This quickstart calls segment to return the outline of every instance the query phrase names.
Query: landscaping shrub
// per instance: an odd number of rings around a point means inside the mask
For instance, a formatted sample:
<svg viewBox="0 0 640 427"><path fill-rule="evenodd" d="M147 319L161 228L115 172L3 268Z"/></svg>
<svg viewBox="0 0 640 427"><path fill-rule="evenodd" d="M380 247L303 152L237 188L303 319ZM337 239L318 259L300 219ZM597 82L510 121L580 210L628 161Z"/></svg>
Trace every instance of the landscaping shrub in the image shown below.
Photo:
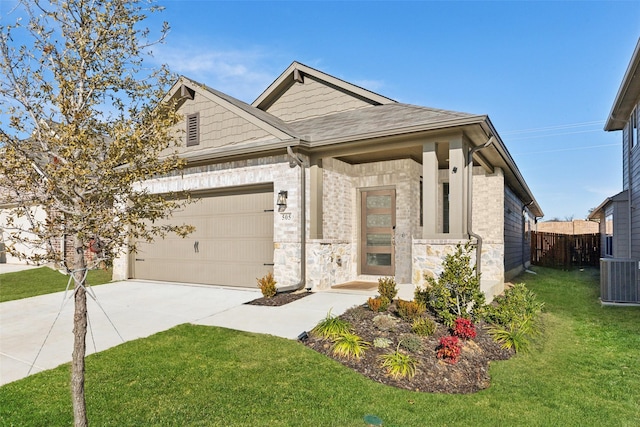
<svg viewBox="0 0 640 427"><path fill-rule="evenodd" d="M471 320L463 318L456 318L453 330L453 335L461 339L465 340L474 339L476 336L476 330L475 326Z"/></svg>
<svg viewBox="0 0 640 427"><path fill-rule="evenodd" d="M383 312L387 310L390 304L390 300L388 298L380 296L375 297L370 297L367 302L367 304L371 311L376 312Z"/></svg>
<svg viewBox="0 0 640 427"><path fill-rule="evenodd" d="M370 343L364 342L360 336L347 332L334 338L334 343L332 347L332 352L335 356L348 359L359 359L364 355L366 347L368 347Z"/></svg>
<svg viewBox="0 0 640 427"><path fill-rule="evenodd" d="M276 287L276 281L275 281L272 273L268 272L266 275L259 279L256 279L258 283L258 287L259 287L262 293L265 298L270 298L276 295L277 290Z"/></svg>
<svg viewBox="0 0 640 427"><path fill-rule="evenodd" d="M387 374L388 375L395 379L402 378L412 378L417 371L418 361L410 355L401 353L398 346L395 352L390 353L379 356L379 359L381 363L381 367L385 369Z"/></svg>
<svg viewBox="0 0 640 427"><path fill-rule="evenodd" d="M392 331L396 329L398 323L397 319L390 315L378 315L373 318L372 322L376 328L382 331Z"/></svg>
<svg viewBox="0 0 640 427"><path fill-rule="evenodd" d="M532 323L527 320L520 323L514 322L508 325L499 325L491 327L488 332L497 343L501 344L502 349L513 349L516 353L521 352L527 352L530 345L530 338L538 333L538 330L532 327Z"/></svg>
<svg viewBox="0 0 640 427"><path fill-rule="evenodd" d="M378 337L373 340L373 346L377 348L387 348L391 345L392 341L388 338L384 337Z"/></svg>
<svg viewBox="0 0 640 427"><path fill-rule="evenodd" d="M447 362L453 364L457 363L461 350L458 337L454 336L448 336L440 338L440 344L437 350L436 356L440 359L442 359Z"/></svg>
<svg viewBox="0 0 640 427"><path fill-rule="evenodd" d="M495 298L493 303L485 308L485 320L490 323L505 326L514 323L520 323L526 319L531 319L535 322L543 309L544 303L537 300L536 294L525 287L524 283L519 283L505 290L503 294Z"/></svg>
<svg viewBox="0 0 640 427"><path fill-rule="evenodd" d="M423 304L429 309L448 326L452 327L456 318L461 317L475 319L482 315L486 297L480 289L480 280L476 273L476 266L471 264L471 243L463 245L458 244L454 253L446 256L443 262L443 271L437 280L429 276L425 277L428 283L427 287L415 290L415 301Z"/></svg>
<svg viewBox="0 0 640 427"><path fill-rule="evenodd" d="M485 320L493 324L489 331L490 335L504 348L509 349L513 348L517 352L524 352L528 351L531 339L535 336L540 334L541 326L541 312L545 303L537 301L536 294L527 289L521 282L506 290L503 295L497 297L492 305L485 308Z"/></svg>
<svg viewBox="0 0 640 427"><path fill-rule="evenodd" d="M395 279L391 277L378 278L378 290L380 297L387 298L388 301L393 301L396 296L398 292L396 285Z"/></svg>
<svg viewBox="0 0 640 427"><path fill-rule="evenodd" d="M435 331L437 327L436 323L431 319L427 317L422 317L415 320L412 324L412 332L418 335L424 336L428 336L432 335Z"/></svg>
<svg viewBox="0 0 640 427"><path fill-rule="evenodd" d="M408 322L412 322L421 316L426 310L425 306L414 301L406 301L399 298L396 302L396 307L398 315L403 319Z"/></svg>
<svg viewBox="0 0 640 427"><path fill-rule="evenodd" d="M339 336L351 332L352 327L350 323L337 317L331 316L331 312L330 310L325 319L321 320L310 332L314 335L327 339L334 339Z"/></svg>
<svg viewBox="0 0 640 427"><path fill-rule="evenodd" d="M413 334L402 334L399 339L399 346L411 352L415 352L419 351L422 345L421 339L417 336Z"/></svg>

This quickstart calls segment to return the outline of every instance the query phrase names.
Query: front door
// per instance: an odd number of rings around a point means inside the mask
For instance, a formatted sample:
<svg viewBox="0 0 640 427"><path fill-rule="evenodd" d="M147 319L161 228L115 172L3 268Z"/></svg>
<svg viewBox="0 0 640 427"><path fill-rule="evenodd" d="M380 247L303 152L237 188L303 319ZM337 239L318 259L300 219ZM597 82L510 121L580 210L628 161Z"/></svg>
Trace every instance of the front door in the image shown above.
<svg viewBox="0 0 640 427"><path fill-rule="evenodd" d="M361 274L391 276L395 275L395 246L394 241L395 219L395 190L390 188L385 190L376 190L362 191L361 204Z"/></svg>

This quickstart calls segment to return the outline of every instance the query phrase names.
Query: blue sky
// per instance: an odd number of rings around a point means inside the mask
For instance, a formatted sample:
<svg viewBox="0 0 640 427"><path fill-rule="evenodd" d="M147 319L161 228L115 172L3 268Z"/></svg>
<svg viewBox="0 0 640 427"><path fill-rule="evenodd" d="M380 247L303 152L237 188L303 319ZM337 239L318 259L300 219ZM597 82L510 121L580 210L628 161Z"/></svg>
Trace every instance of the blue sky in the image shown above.
<svg viewBox="0 0 640 427"><path fill-rule="evenodd" d="M164 19L173 27L165 44L154 49L155 61L167 63L172 70L250 103L295 60L401 102L477 114L488 114L504 141L548 219L585 218L589 209L622 190L622 161L621 134L602 131L632 53L640 35L640 1L534 1L448 1L375 2L279 1L223 1L159 0L166 10L147 21L152 28ZM0 0L0 6L14 3Z"/></svg>

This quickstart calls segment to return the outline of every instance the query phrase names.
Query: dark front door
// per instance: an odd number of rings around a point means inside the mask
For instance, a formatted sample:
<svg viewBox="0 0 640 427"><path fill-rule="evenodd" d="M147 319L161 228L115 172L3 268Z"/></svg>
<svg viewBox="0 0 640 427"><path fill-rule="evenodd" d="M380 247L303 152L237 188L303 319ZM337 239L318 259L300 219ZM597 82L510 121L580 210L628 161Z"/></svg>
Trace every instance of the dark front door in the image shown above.
<svg viewBox="0 0 640 427"><path fill-rule="evenodd" d="M361 204L361 274L392 276L395 274L395 249L394 240L395 218L395 189L379 190L362 191Z"/></svg>

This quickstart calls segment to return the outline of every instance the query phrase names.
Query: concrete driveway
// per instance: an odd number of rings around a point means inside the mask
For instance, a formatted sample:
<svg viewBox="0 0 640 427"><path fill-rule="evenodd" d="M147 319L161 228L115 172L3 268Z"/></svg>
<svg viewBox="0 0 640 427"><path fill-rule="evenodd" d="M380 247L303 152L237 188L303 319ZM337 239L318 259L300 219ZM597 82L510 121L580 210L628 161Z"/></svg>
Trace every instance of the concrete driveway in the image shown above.
<svg viewBox="0 0 640 427"><path fill-rule="evenodd" d="M218 326L252 332L265 333L295 340L301 332L309 330L330 311L336 316L350 307L363 303L376 292L319 292L280 307L245 305L248 301L261 297L260 290L131 280L92 287L99 305L89 297L88 304L90 328L87 338L87 354L102 351L126 341L146 337L184 323ZM64 300L64 292L0 303L0 385L11 382L70 361L73 341L73 299Z"/></svg>

